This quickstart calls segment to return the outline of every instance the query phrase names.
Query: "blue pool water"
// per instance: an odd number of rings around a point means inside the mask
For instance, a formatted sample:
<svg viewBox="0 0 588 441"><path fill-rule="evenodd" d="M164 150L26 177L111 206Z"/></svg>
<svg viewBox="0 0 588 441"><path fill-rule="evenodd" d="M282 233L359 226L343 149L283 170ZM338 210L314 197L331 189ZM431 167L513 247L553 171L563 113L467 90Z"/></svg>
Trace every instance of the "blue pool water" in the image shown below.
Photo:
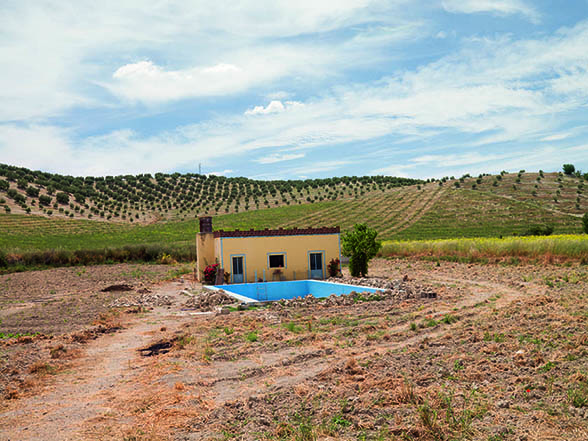
<svg viewBox="0 0 588 441"><path fill-rule="evenodd" d="M358 292L370 292L374 293L379 291L378 289L352 285L342 284L313 280L300 280L297 281L268 282L210 286L207 288L216 289L221 289L239 300L245 302L268 301L274 301L284 299L291 299L297 297L304 297L310 294L318 298L327 297L333 294L337 295L348 294L353 291Z"/></svg>

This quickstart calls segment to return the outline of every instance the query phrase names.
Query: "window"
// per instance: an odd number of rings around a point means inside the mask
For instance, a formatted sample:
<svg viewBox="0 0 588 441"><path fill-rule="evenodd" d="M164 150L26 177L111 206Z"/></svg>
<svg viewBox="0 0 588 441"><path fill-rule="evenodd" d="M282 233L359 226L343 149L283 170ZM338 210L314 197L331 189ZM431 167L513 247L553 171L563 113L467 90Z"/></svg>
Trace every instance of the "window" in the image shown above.
<svg viewBox="0 0 588 441"><path fill-rule="evenodd" d="M269 268L280 268L285 267L285 254L271 254L273 255L269 255Z"/></svg>

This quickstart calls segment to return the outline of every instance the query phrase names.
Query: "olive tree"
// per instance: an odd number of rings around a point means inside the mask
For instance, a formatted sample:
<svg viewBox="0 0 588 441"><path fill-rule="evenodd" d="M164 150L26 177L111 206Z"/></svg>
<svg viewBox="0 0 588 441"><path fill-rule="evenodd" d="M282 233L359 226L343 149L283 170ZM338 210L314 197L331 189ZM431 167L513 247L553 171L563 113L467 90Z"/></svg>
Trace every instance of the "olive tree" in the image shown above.
<svg viewBox="0 0 588 441"><path fill-rule="evenodd" d="M563 170L566 175L572 175L575 171L575 166L572 164L563 164Z"/></svg>
<svg viewBox="0 0 588 441"><path fill-rule="evenodd" d="M368 272L368 262L375 256L382 246L381 242L376 240L377 235L377 231L369 227L365 224L356 224L353 230L346 233L342 238L342 250L344 255L350 258L349 266L351 275L355 277L366 276Z"/></svg>

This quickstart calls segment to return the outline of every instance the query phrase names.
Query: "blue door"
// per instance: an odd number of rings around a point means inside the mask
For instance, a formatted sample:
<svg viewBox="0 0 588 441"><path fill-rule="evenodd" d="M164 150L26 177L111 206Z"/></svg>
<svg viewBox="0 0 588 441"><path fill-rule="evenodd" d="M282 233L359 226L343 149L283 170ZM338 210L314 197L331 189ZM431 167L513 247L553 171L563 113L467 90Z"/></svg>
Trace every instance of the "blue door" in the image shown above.
<svg viewBox="0 0 588 441"><path fill-rule="evenodd" d="M319 253L310 253L309 255L310 263L309 261L310 273L310 279L323 279L323 270L322 253L318 252Z"/></svg>
<svg viewBox="0 0 588 441"><path fill-rule="evenodd" d="M232 258L232 277L233 283L244 283L244 267L243 256L236 256Z"/></svg>

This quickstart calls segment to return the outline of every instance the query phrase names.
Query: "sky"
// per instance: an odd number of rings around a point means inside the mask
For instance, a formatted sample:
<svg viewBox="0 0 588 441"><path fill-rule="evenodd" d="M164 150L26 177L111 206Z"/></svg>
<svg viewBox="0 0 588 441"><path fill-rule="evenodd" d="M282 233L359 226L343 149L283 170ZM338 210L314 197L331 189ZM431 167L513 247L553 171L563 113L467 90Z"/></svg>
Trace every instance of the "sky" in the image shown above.
<svg viewBox="0 0 588 441"><path fill-rule="evenodd" d="M137 1L3 0L0 4L0 163L77 176L96 176L163 172L202 173L265 179L293 179L356 175L385 175L424 178L509 171L559 171L564 162L588 172L588 0L349 0Z"/></svg>

